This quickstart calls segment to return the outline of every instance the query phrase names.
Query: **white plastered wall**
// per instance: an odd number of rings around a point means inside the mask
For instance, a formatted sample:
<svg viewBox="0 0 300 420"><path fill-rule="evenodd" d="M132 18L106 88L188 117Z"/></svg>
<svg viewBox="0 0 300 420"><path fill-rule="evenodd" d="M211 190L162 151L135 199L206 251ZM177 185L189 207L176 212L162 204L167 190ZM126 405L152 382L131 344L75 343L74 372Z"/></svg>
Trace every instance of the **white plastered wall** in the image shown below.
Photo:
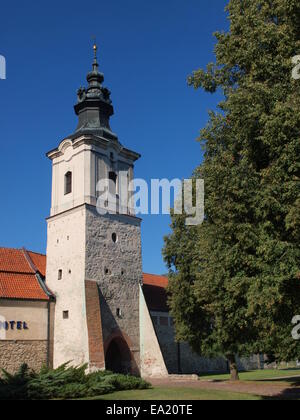
<svg viewBox="0 0 300 420"><path fill-rule="evenodd" d="M71 141L66 141L62 147L62 155L59 157L54 159L52 172L52 201L51 216L62 212L83 204L85 201L85 196L89 197L91 188L90 183L91 178L90 173L91 165L89 161L91 158L91 153L88 146L82 145L74 150ZM65 175L68 171L72 172L72 192L66 195L64 190L65 186Z"/></svg>
<svg viewBox="0 0 300 420"><path fill-rule="evenodd" d="M78 365L89 362L89 354L87 328L86 313L85 288L85 229L86 211L84 205L66 213L59 215L48 220L47 266L47 274L46 272L47 285L56 297L54 329L54 367L57 367L66 362L71 361L73 365ZM63 319L63 311L69 311L69 319ZM62 279L58 281L58 270L62 270Z"/></svg>
<svg viewBox="0 0 300 420"><path fill-rule="evenodd" d="M119 157L118 153L114 152L114 162L111 162L109 157L112 152L110 148L104 149L100 147L84 143L75 147L70 140L64 140L59 147L60 155L53 159L52 176L52 199L51 216L55 215L81 205L83 203L95 205L97 200L96 187L97 181L102 178L107 178L109 170L113 170L119 175L119 168L127 167L129 171L131 161ZM67 172L72 172L72 192L66 195L64 190L65 186L65 176Z"/></svg>
<svg viewBox="0 0 300 420"><path fill-rule="evenodd" d="M140 340L141 362L141 376L145 378L156 377L164 377L168 376L168 372L162 355L160 347L153 325L152 321L145 299L142 289L140 285Z"/></svg>

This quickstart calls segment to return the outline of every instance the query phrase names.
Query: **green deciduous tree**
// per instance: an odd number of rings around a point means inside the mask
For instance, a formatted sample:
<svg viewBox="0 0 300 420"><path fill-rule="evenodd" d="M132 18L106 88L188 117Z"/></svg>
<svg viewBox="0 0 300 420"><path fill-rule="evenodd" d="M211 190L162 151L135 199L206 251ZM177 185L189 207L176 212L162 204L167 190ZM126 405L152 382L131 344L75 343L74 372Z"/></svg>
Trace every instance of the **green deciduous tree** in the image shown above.
<svg viewBox="0 0 300 420"><path fill-rule="evenodd" d="M233 379L239 379L234 356L261 353L273 355L277 361L291 360L300 356L299 342L292 340L292 317L300 312L300 188L299 184L300 166L300 80L292 79L292 57L300 54L300 2L296 0L231 0L227 8L231 29L226 33L216 33L216 63L209 64L206 70L197 70L189 78L190 85L213 93L220 89L224 96L217 112L211 112L209 124L201 131L200 141L205 152L204 162L194 171L194 177L205 179L205 221L201 226L193 227L185 226L185 216L172 215L172 234L165 239L164 256L170 270L170 308L175 320L178 340L187 340L196 352L209 356L224 354L230 363Z"/></svg>

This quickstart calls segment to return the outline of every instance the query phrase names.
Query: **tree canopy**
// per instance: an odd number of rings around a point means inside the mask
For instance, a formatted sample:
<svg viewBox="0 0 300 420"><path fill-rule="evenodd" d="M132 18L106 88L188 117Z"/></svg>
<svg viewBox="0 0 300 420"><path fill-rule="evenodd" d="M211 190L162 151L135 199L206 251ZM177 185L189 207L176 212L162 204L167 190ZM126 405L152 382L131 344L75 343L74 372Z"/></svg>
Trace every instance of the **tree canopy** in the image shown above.
<svg viewBox="0 0 300 420"><path fill-rule="evenodd" d="M170 308L175 320L177 339L189 342L194 350L205 356L224 355L230 360L235 377L234 355L249 355L254 353L271 354L278 361L291 360L300 356L300 344L291 337L291 319L300 312L300 140L300 80L292 79L293 57L300 54L300 4L298 0L231 0L226 8L230 22L229 32L216 32L215 63L209 63L206 70L195 70L188 80L189 85L213 93L220 90L224 97L217 112L211 112L209 123L201 132L199 140L205 152L204 161L194 170L193 177L205 179L205 221L201 226L185 226L185 216L172 215L172 233L165 238L164 257L170 271Z"/></svg>

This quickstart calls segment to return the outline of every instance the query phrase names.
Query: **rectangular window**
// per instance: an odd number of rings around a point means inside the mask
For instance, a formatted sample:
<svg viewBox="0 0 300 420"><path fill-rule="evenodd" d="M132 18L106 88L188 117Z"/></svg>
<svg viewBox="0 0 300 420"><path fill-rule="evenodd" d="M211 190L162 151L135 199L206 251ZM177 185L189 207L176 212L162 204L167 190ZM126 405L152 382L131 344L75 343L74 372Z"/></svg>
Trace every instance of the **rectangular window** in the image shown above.
<svg viewBox="0 0 300 420"><path fill-rule="evenodd" d="M66 195L71 193L72 191L72 172L67 172L65 175L65 183L64 194Z"/></svg>
<svg viewBox="0 0 300 420"><path fill-rule="evenodd" d="M69 311L63 311L63 319L69 319Z"/></svg>
<svg viewBox="0 0 300 420"><path fill-rule="evenodd" d="M117 176L115 172L109 172L109 191L112 195L116 195L117 191Z"/></svg>
<svg viewBox="0 0 300 420"><path fill-rule="evenodd" d="M62 280L62 276L63 274L61 269L59 270L58 271L58 280Z"/></svg>

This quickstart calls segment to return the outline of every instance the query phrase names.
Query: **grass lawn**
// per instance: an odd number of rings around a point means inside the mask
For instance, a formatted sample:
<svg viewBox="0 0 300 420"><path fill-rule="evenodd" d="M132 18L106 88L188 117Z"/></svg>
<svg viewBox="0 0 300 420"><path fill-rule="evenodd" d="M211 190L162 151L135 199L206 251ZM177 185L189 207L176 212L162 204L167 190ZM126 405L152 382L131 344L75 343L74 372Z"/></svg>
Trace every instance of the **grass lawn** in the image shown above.
<svg viewBox="0 0 300 420"><path fill-rule="evenodd" d="M207 390L183 388L154 388L147 390L142 390L122 391L111 394L103 395L98 397L88 398L90 400L156 400L172 400L176 401L193 400L260 400L261 398L254 395L230 392L215 390Z"/></svg>
<svg viewBox="0 0 300 420"><path fill-rule="evenodd" d="M283 378L294 377L298 376L300 379L300 369L286 369L280 370L274 369L272 370L260 370L240 373L240 379L243 381L250 381L271 380L277 378ZM200 376L200 380L229 380L231 375L226 374L222 375L218 374L219 375L206 375Z"/></svg>
<svg viewBox="0 0 300 420"><path fill-rule="evenodd" d="M158 401L171 400L176 401L199 400L252 400L275 399L299 399L300 392L300 369L287 369L277 370L260 370L240 373L242 387L225 387L228 389L209 389L209 386L206 387L201 385L199 388L188 387L175 387L160 385L151 389L145 390L120 391L110 394L85 399L92 400L118 401L127 400L132 400L136 401L143 400L151 400ZM199 380L206 380L225 381L230 379L229 375L202 375ZM255 395L257 390L257 394L265 395L266 397ZM274 397L269 397L269 395L274 395ZM294 377L299 379L291 379Z"/></svg>

